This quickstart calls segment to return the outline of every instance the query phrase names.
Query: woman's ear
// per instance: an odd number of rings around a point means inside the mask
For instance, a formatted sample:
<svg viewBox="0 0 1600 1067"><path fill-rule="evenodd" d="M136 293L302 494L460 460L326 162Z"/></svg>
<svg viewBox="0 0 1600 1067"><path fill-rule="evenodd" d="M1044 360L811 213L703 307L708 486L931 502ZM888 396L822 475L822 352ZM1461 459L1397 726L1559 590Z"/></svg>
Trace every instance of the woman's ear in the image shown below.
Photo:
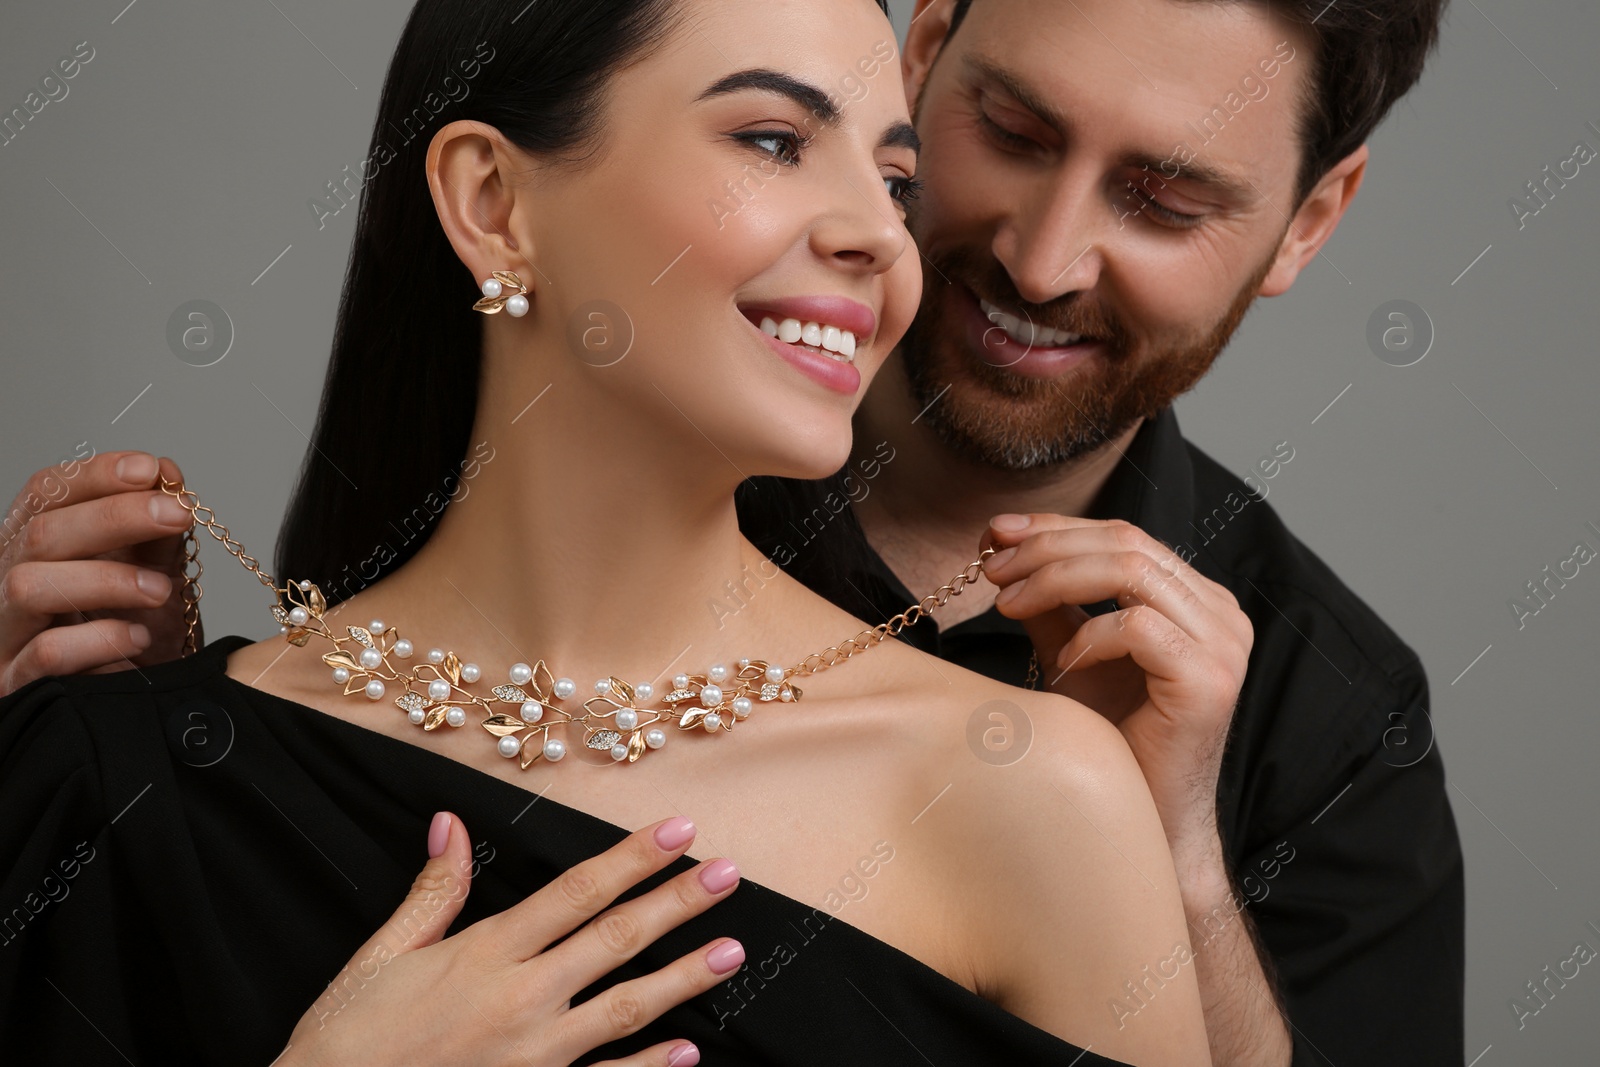
<svg viewBox="0 0 1600 1067"><path fill-rule="evenodd" d="M478 121L451 121L434 135L426 155L425 170L436 212L453 249L477 282L489 278L494 270L515 271L526 280L534 276L531 240L519 242L515 234L526 227L526 199L518 197L519 190L506 180L516 165L512 149L494 128Z"/></svg>

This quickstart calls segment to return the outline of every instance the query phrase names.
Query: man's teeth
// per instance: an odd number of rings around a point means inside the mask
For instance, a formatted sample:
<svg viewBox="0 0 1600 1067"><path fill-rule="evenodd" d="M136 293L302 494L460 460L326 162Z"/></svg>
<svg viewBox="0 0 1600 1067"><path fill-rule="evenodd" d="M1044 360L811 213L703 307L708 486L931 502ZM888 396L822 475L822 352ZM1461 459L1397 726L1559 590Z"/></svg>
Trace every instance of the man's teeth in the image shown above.
<svg viewBox="0 0 1600 1067"><path fill-rule="evenodd" d="M1084 340L1083 336L1028 322L1007 313L986 301L979 299L980 306L987 319L1001 327L1008 337L1024 345L1043 348L1062 347L1078 343Z"/></svg>
<svg viewBox="0 0 1600 1067"><path fill-rule="evenodd" d="M770 336L791 344L800 343L823 350L832 357L842 362L852 362L856 349L856 337L853 332L830 325L811 321L805 322L792 318L777 321L769 316L762 319L760 329Z"/></svg>

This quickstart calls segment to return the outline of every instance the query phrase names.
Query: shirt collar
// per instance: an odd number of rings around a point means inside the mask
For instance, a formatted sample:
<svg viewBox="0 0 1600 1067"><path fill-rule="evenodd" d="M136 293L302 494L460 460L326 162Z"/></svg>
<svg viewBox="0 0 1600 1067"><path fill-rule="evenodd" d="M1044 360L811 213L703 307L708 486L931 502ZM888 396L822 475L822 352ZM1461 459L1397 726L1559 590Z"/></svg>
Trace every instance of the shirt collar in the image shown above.
<svg viewBox="0 0 1600 1067"><path fill-rule="evenodd" d="M1189 540L1194 503L1193 465L1171 406L1143 422L1084 517L1099 519L1123 518L1171 547ZM890 569L877 552L869 549L863 567L848 577L858 594L865 594L882 618L889 618L918 599ZM992 608L941 633L949 635L995 633L1026 634L1023 625ZM931 638L940 631L925 623L905 630L906 637Z"/></svg>

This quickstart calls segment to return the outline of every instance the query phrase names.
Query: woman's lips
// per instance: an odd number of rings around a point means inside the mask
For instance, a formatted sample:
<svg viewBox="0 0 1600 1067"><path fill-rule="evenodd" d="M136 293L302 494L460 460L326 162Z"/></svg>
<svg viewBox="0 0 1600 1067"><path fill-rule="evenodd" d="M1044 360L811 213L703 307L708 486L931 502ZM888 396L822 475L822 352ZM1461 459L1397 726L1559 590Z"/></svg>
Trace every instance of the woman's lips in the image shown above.
<svg viewBox="0 0 1600 1067"><path fill-rule="evenodd" d="M791 365L830 390L843 395L854 396L860 391L861 373L851 364L798 345L782 341L766 333L754 324L750 327L764 344Z"/></svg>
<svg viewBox="0 0 1600 1067"><path fill-rule="evenodd" d="M1102 350L1102 342L1093 339L1058 347L1044 347L1024 344L1015 340L985 315L975 296L964 285L955 285L955 301L967 342L976 355L991 366L1008 370L1023 376L1037 378L1055 378L1089 359Z"/></svg>

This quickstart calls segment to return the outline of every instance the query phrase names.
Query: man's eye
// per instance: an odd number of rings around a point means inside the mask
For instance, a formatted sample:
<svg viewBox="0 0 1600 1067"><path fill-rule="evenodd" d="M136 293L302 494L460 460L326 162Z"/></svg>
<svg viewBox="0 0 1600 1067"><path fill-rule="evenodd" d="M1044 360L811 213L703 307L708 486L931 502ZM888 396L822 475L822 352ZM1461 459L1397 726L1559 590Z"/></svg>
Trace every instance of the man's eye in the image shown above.
<svg viewBox="0 0 1600 1067"><path fill-rule="evenodd" d="M1175 228L1190 228L1204 220L1204 215L1178 212L1162 204L1152 196L1129 182L1126 188L1127 199L1132 213L1147 215L1162 224Z"/></svg>
<svg viewBox="0 0 1600 1067"><path fill-rule="evenodd" d="M1033 150L1040 147L1034 140L1004 127L995 122L985 111L979 108L978 115L980 123L989 134L1004 146L1017 150Z"/></svg>

